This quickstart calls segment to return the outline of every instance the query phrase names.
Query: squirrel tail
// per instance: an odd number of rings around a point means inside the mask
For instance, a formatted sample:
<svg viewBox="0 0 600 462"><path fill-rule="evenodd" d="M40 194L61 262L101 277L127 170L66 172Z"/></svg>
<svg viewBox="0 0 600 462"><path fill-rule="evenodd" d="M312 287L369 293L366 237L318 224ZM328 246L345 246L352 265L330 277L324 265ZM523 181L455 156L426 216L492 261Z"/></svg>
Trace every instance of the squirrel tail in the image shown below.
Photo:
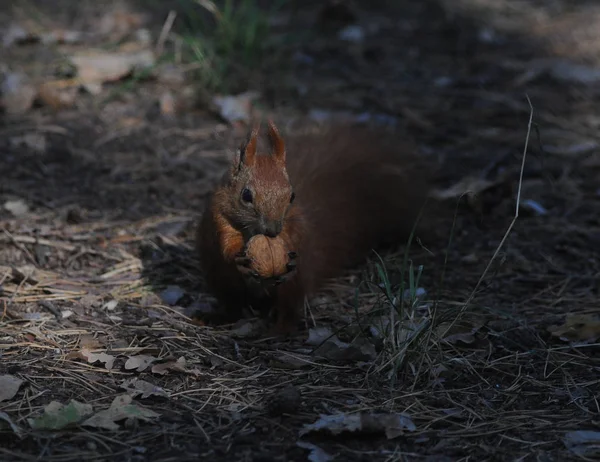
<svg viewBox="0 0 600 462"><path fill-rule="evenodd" d="M285 140L288 148L287 165L288 173L297 194L297 202L302 211L308 238L303 242L300 269L307 291L315 291L324 280L338 275L340 271L366 257L371 250L386 245L399 245L406 242L424 205L429 192L431 173L408 142L394 140L385 132L364 127L333 127L311 137L288 135Z"/></svg>

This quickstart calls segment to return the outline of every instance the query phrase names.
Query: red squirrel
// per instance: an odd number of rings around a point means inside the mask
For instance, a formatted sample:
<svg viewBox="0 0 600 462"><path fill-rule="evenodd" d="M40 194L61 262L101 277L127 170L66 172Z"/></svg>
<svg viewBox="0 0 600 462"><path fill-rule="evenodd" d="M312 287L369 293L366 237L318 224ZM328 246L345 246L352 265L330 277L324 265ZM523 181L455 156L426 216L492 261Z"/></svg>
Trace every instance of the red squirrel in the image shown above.
<svg viewBox="0 0 600 462"><path fill-rule="evenodd" d="M404 144L385 144L383 136L361 127L341 127L329 129L325 133L283 138L274 123L268 120L269 152L258 153L259 125L255 126L237 152L229 168L209 198L197 234L197 241L202 267L208 288L229 315L239 317L244 306L270 311L276 318L275 330L279 333L293 333L302 316L305 297L314 295L328 279L338 276L350 266L366 258L372 250L382 245L405 243L428 193L425 176L417 176L409 167L409 152ZM252 268L245 252L248 240L258 234L283 239L287 250L286 273L269 281L262 280Z"/></svg>

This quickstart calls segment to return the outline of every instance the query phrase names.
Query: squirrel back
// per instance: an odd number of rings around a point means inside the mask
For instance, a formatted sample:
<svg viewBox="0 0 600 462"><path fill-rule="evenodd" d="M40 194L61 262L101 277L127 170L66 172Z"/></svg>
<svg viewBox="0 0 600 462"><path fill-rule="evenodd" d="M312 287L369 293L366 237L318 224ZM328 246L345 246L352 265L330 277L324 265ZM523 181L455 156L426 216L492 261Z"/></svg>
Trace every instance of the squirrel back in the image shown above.
<svg viewBox="0 0 600 462"><path fill-rule="evenodd" d="M328 279L338 276L350 266L361 262L372 250L384 246L405 243L429 192L428 173L407 143L398 143L385 133L364 127L344 126L332 127L320 133L288 135L284 139L271 121L269 125L270 153L257 155L258 128L251 133L211 197L198 232L200 255L209 289L226 307L238 312L242 305L260 305L275 312L279 330L286 331L293 329L301 310L305 296L314 294ZM281 283L259 293L250 290L239 261L250 238L257 234L280 236L294 256L294 272Z"/></svg>

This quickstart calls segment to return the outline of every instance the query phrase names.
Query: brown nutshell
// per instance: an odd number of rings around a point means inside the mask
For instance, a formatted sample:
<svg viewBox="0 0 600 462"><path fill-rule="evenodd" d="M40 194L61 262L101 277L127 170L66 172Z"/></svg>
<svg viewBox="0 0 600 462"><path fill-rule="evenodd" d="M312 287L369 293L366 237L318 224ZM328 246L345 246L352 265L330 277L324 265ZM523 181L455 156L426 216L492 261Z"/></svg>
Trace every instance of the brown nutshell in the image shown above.
<svg viewBox="0 0 600 462"><path fill-rule="evenodd" d="M285 243L280 237L271 238L264 235L254 235L248 242L246 251L246 255L250 258L252 267L261 277L268 278L278 276L284 274L287 270L286 266L288 261L287 256L287 251Z"/></svg>

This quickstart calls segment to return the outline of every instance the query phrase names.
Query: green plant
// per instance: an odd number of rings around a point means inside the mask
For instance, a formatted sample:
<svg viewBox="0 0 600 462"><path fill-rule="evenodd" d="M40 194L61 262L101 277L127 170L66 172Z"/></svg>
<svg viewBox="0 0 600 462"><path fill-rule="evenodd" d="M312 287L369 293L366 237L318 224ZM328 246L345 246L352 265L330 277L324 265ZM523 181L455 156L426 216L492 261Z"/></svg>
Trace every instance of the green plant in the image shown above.
<svg viewBox="0 0 600 462"><path fill-rule="evenodd" d="M256 0L224 0L220 2L209 0L197 0L191 4L189 0L181 0L185 11L188 27L182 38L190 59L198 64L198 78L201 85L208 91L231 91L239 82L248 80L253 71L261 66L266 55L271 48L271 32L269 18L289 0L278 0L268 9L259 8Z"/></svg>

